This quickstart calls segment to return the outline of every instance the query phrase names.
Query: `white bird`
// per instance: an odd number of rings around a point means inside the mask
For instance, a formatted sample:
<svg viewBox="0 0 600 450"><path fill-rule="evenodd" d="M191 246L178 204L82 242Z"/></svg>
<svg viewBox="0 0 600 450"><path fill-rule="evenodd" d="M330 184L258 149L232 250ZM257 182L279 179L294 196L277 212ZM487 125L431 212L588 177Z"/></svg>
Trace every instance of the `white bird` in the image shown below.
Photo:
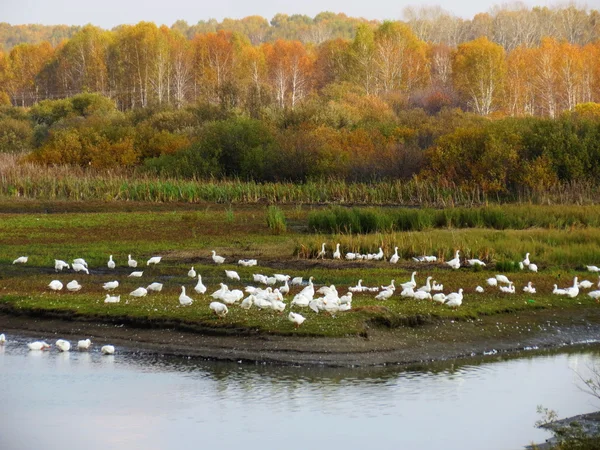
<svg viewBox="0 0 600 450"><path fill-rule="evenodd" d="M523 291L531 294L535 294L536 293L536 289L537 288L533 287L531 280L523 289Z"/></svg>
<svg viewBox="0 0 600 450"><path fill-rule="evenodd" d="M255 299L254 295L251 294L242 301L240 305L242 309L243 309L247 310L251 308L253 304Z"/></svg>
<svg viewBox="0 0 600 450"><path fill-rule="evenodd" d="M345 254L345 259L348 260L355 260L356 258L356 253L350 252L349 252Z"/></svg>
<svg viewBox="0 0 600 450"><path fill-rule="evenodd" d="M394 290L388 289L384 290L383 290L374 298L377 300L386 300L390 298L394 293Z"/></svg>
<svg viewBox="0 0 600 450"><path fill-rule="evenodd" d="M484 288L481 286L477 286L475 289L476 292L479 293L484 293Z"/></svg>
<svg viewBox="0 0 600 450"><path fill-rule="evenodd" d="M14 260L12 264L23 264L27 263L28 259L28 256L21 256Z"/></svg>
<svg viewBox="0 0 600 450"><path fill-rule="evenodd" d="M395 280L391 280L391 281L390 285L386 286L381 286L381 289L384 290L390 290L395 291L396 287L395 286Z"/></svg>
<svg viewBox="0 0 600 450"><path fill-rule="evenodd" d="M101 353L105 355L113 355L115 352L115 347L111 345L103 345L105 346L101 347Z"/></svg>
<svg viewBox="0 0 600 450"><path fill-rule="evenodd" d="M179 297L179 301L181 306L187 306L191 305L193 301L192 298L187 295L186 294L185 290L185 286L181 286L182 290L182 291Z"/></svg>
<svg viewBox="0 0 600 450"><path fill-rule="evenodd" d="M248 260L240 260L239 259L238 264L246 267L256 266L257 264L257 260L255 259L250 259Z"/></svg>
<svg viewBox="0 0 600 450"><path fill-rule="evenodd" d="M415 291L413 295L414 298L420 300L428 299L432 299L432 297L430 293L429 292L421 291Z"/></svg>
<svg viewBox="0 0 600 450"><path fill-rule="evenodd" d="M89 275L89 271L86 266L80 263L73 262L72 267L72 269L76 272L84 272Z"/></svg>
<svg viewBox="0 0 600 450"><path fill-rule="evenodd" d="M398 251L398 247L395 247L394 253L391 257L389 261L390 263L395 264L398 262L399 258Z"/></svg>
<svg viewBox="0 0 600 450"><path fill-rule="evenodd" d="M113 257L111 254L109 257L109 261L107 263L108 268L110 269L114 269L116 266L115 262L113 261Z"/></svg>
<svg viewBox="0 0 600 450"><path fill-rule="evenodd" d="M437 291L435 292L442 291L443 291L443 284L437 284L436 281L433 281L432 286L432 291Z"/></svg>
<svg viewBox="0 0 600 450"><path fill-rule="evenodd" d="M192 278L196 278L197 274L193 266L192 266L190 270L188 272L188 277Z"/></svg>
<svg viewBox="0 0 600 450"><path fill-rule="evenodd" d="M457 308L462 304L463 296L463 290L462 288L456 293L452 293L447 296L445 304L456 309Z"/></svg>
<svg viewBox="0 0 600 450"><path fill-rule="evenodd" d="M414 298L415 296L415 292L413 288L411 287L407 287L402 290L400 294L401 297Z"/></svg>
<svg viewBox="0 0 600 450"><path fill-rule="evenodd" d="M289 281L290 277L289 275L279 274L274 274L273 276L276 280L278 282L282 282Z"/></svg>
<svg viewBox="0 0 600 450"><path fill-rule="evenodd" d="M68 291L75 292L81 290L82 286L75 280L73 280L66 285Z"/></svg>
<svg viewBox="0 0 600 450"><path fill-rule="evenodd" d="M382 248L380 246L378 252L378 253L373 256L373 259L379 261L383 259L384 257L384 253Z"/></svg>
<svg viewBox="0 0 600 450"><path fill-rule="evenodd" d="M567 294L567 290L565 289L559 289L556 284L554 284L554 288L552 293L556 295L565 295Z"/></svg>
<svg viewBox="0 0 600 450"><path fill-rule="evenodd" d="M352 302L353 293L352 292L348 292L347 294L340 297L339 299L339 303L340 305L350 303Z"/></svg>
<svg viewBox="0 0 600 450"><path fill-rule="evenodd" d="M212 253L212 257L213 261L217 264L222 264L225 262L225 258L218 255L217 255L215 251L213 249Z"/></svg>
<svg viewBox="0 0 600 450"><path fill-rule="evenodd" d="M209 306L210 309L220 318L224 317L228 312L228 309L226 305L222 303L218 302L211 302Z"/></svg>
<svg viewBox="0 0 600 450"><path fill-rule="evenodd" d="M230 270L225 270L225 275L226 273L227 278L240 281L240 277L238 273L236 271Z"/></svg>
<svg viewBox="0 0 600 450"><path fill-rule="evenodd" d="M505 275L496 275L495 277L498 282L507 284L511 282L510 281Z"/></svg>
<svg viewBox="0 0 600 450"><path fill-rule="evenodd" d="M73 260L73 265L78 264L79 264L87 268L88 266L87 262L82 258L78 258Z"/></svg>
<svg viewBox="0 0 600 450"><path fill-rule="evenodd" d="M149 264L153 264L155 265L161 262L162 257L160 256L154 256L147 260L147 266L151 265Z"/></svg>
<svg viewBox="0 0 600 450"><path fill-rule="evenodd" d="M103 284L103 289L108 290L112 290L116 289L119 285L119 282L115 280L116 281L110 281Z"/></svg>
<svg viewBox="0 0 600 450"><path fill-rule="evenodd" d="M412 272L411 279L410 281L403 283L400 286L404 289L410 288L414 289L416 286L417 285L415 279L417 272L415 271L416 272Z"/></svg>
<svg viewBox="0 0 600 450"><path fill-rule="evenodd" d="M293 299L291 303L291 306L295 305L299 307L307 307L312 299L312 297L309 297L300 293L299 292Z"/></svg>
<svg viewBox="0 0 600 450"><path fill-rule="evenodd" d="M588 297L589 296L592 298L597 300L600 299L600 290L596 290L588 293Z"/></svg>
<svg viewBox="0 0 600 450"><path fill-rule="evenodd" d="M119 303L120 301L120 295L118 296L110 296L110 294L106 294L106 299L105 297L104 303Z"/></svg>
<svg viewBox="0 0 600 450"><path fill-rule="evenodd" d="M302 285L303 283L303 277L294 277L291 281L290 283L292 286L297 285Z"/></svg>
<svg viewBox="0 0 600 450"><path fill-rule="evenodd" d="M340 245L338 242L336 245L336 249L334 253L333 254L333 259L341 259L340 246Z"/></svg>
<svg viewBox="0 0 600 450"><path fill-rule="evenodd" d="M530 271L535 272L537 273L538 271L538 266L535 264L532 263L527 266Z"/></svg>
<svg viewBox="0 0 600 450"><path fill-rule="evenodd" d="M600 272L600 268L594 265L589 265L587 266L586 266L588 271L593 272Z"/></svg>
<svg viewBox="0 0 600 450"><path fill-rule="evenodd" d="M522 262L523 266L528 267L531 263L530 259L529 258L530 253L526 253L525 259Z"/></svg>
<svg viewBox="0 0 600 450"><path fill-rule="evenodd" d="M43 350L51 347L52 346L44 341L36 341L34 342L28 343L27 345L30 350Z"/></svg>
<svg viewBox="0 0 600 450"><path fill-rule="evenodd" d="M1 333L3 334L0 334L0 345L4 345L6 343L6 339L5 334Z"/></svg>
<svg viewBox="0 0 600 450"><path fill-rule="evenodd" d="M159 292L162 290L163 286L163 284L158 282L154 282L149 285L148 285L146 289L149 291Z"/></svg>
<svg viewBox="0 0 600 450"><path fill-rule="evenodd" d="M501 286L499 287L500 291L505 293L514 294L516 291L515 287L513 283L514 282L509 282L509 285L507 286Z"/></svg>
<svg viewBox="0 0 600 450"><path fill-rule="evenodd" d="M200 294L204 294L207 290L206 286L203 284L202 279L200 273L198 276L198 281L195 287L194 288L195 292L199 293Z"/></svg>
<svg viewBox="0 0 600 450"><path fill-rule="evenodd" d="M56 272L61 271L65 268L67 268L68 269L70 267L69 264L62 260L56 260L55 258L55 270Z"/></svg>
<svg viewBox="0 0 600 450"><path fill-rule="evenodd" d="M49 283L48 287L53 290L56 291L62 290L63 286L63 284L58 280L54 280Z"/></svg>
<svg viewBox="0 0 600 450"><path fill-rule="evenodd" d="M321 249L318 253L316 259L320 258L324 259L326 254L326 252L325 248L326 244L324 243L322 243Z"/></svg>
<svg viewBox="0 0 600 450"><path fill-rule="evenodd" d="M131 258L131 254L129 254L128 257L128 266L132 268L136 268L137 266L137 261Z"/></svg>
<svg viewBox="0 0 600 450"><path fill-rule="evenodd" d="M492 277L486 280L486 283L490 286L494 286L494 287L498 285L498 280L496 278Z"/></svg>
<svg viewBox="0 0 600 450"><path fill-rule="evenodd" d="M83 350L88 350L90 347L92 343L90 339L89 338L84 340L79 340L77 346L78 350L82 351Z"/></svg>
<svg viewBox="0 0 600 450"><path fill-rule="evenodd" d="M451 260L446 262L445 264L449 265L452 269L459 269L460 267L460 260L459 255L460 253L458 249L455 253L455 257Z"/></svg>
<svg viewBox="0 0 600 450"><path fill-rule="evenodd" d="M293 323L294 323L295 327L297 328L306 320L305 317L297 313L291 312L288 315L288 320Z"/></svg>
<svg viewBox="0 0 600 450"><path fill-rule="evenodd" d="M133 271L127 276L130 277L142 277L143 273L143 271Z"/></svg>
<svg viewBox="0 0 600 450"><path fill-rule="evenodd" d="M588 280L582 280L582 281L578 283L578 287L584 289L588 289L592 287L593 285L593 283Z"/></svg>
<svg viewBox="0 0 600 450"><path fill-rule="evenodd" d="M283 295L287 295L289 293L290 289L289 285L287 280L285 280L284 285L279 288L279 292Z"/></svg>
<svg viewBox="0 0 600 450"><path fill-rule="evenodd" d="M426 280L426 284L418 289L418 291L430 293L432 289L431 286L430 281L431 281L433 277L429 276Z"/></svg>
<svg viewBox="0 0 600 450"><path fill-rule="evenodd" d="M433 295L432 300L438 303L439 303L443 304L446 300L446 295L442 293L438 293L438 294Z"/></svg>
<svg viewBox="0 0 600 450"><path fill-rule="evenodd" d="M575 277L573 282L573 286L570 287L566 289L566 295L570 297L571 298L575 298L579 294L578 277Z"/></svg>
<svg viewBox="0 0 600 450"><path fill-rule="evenodd" d="M57 347L59 351L63 352L67 352L70 350L71 346L70 342L66 340L60 339L55 342L55 346Z"/></svg>
<svg viewBox="0 0 600 450"><path fill-rule="evenodd" d="M478 259L468 259L467 262L470 266L481 266L485 267L486 265L484 262Z"/></svg>
<svg viewBox="0 0 600 450"><path fill-rule="evenodd" d="M362 279L359 279L357 285L348 288L350 292L363 292Z"/></svg>
<svg viewBox="0 0 600 450"><path fill-rule="evenodd" d="M131 292L130 293L129 295L135 297L143 297L147 295L147 289L143 287L138 287L138 288Z"/></svg>

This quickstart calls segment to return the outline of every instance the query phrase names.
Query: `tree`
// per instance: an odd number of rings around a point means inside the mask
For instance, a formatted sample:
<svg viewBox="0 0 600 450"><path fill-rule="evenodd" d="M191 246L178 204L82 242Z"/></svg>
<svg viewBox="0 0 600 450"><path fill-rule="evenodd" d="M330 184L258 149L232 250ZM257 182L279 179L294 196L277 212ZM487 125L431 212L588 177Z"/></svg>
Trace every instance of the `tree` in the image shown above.
<svg viewBox="0 0 600 450"><path fill-rule="evenodd" d="M302 43L298 41L288 41L278 40L271 46L265 46L266 59L269 73L277 101L278 106L282 108L289 105L293 110L297 105L310 91L313 62Z"/></svg>
<svg viewBox="0 0 600 450"><path fill-rule="evenodd" d="M454 85L456 89L471 108L479 114L488 115L500 106L506 74L505 52L500 45L492 43L486 38L479 38L473 41L459 45L454 55L452 67Z"/></svg>
<svg viewBox="0 0 600 450"><path fill-rule="evenodd" d="M47 63L48 64L52 57L54 52L51 46L47 41L36 45L28 44L20 44L13 48L9 55L8 75L5 77L8 81L7 86L7 90L13 103L22 106L28 106L33 104L39 100L39 86L36 82L36 77Z"/></svg>

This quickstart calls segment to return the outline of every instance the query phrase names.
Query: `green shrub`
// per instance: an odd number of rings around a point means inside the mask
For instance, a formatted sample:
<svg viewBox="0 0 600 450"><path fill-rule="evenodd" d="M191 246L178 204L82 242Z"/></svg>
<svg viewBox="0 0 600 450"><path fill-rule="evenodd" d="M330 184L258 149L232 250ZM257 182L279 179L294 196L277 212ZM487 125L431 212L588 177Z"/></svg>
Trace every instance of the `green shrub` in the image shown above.
<svg viewBox="0 0 600 450"><path fill-rule="evenodd" d="M287 228L286 222L286 218L284 212L279 208L275 206L269 206L267 209L266 221L269 228L273 234L280 234L285 232Z"/></svg>

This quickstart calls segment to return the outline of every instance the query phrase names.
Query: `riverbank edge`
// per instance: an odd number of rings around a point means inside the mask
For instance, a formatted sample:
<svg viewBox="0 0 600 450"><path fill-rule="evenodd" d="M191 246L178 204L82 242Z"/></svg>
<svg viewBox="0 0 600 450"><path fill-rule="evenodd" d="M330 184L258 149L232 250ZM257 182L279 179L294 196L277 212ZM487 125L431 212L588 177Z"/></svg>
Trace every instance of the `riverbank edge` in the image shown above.
<svg viewBox="0 0 600 450"><path fill-rule="evenodd" d="M524 354L536 350L545 350L580 344L600 342L600 316L596 315L583 322L578 318L523 336L471 339L473 327L480 327L478 323L452 321L438 324L390 329L371 329L366 336L328 337L296 336L261 333L238 333L234 330L227 330L227 334L215 329L195 330L180 324L130 320L126 318L96 317L57 314L52 311L37 310L33 311L2 307L0 311L0 331L29 336L38 339L82 339L88 337L99 346L108 343L126 348L130 351L175 356L197 357L202 359L290 365L311 365L335 367L397 365L404 366L475 357ZM497 325L512 318L495 316L491 319Z"/></svg>

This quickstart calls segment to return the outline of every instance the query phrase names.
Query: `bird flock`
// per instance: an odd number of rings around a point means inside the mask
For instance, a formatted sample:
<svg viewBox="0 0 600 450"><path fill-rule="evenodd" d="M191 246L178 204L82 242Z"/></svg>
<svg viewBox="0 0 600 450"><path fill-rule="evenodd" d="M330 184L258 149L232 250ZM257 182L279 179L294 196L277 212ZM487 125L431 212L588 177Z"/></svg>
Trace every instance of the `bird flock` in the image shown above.
<svg viewBox="0 0 600 450"><path fill-rule="evenodd" d="M375 294L375 299L384 301L392 298L399 288L401 298L412 298L418 300L427 300L456 309L462 305L464 288L445 294L443 285L436 282L432 276L428 276L424 285L418 287L416 276L418 271L414 271L408 281L398 284L393 279L388 286L364 286L362 278L344 294L339 292L335 285L325 286L315 289L313 276L305 282L302 277L294 277L284 274L265 275L257 273L252 275L252 285L245 286L244 290L230 288L223 282L219 283L219 289L209 294L212 299L208 307L219 318L225 317L234 304L244 310L252 309L269 310L282 314L288 306L285 296L290 295L291 288L300 288L289 303L289 308L307 308L316 313L325 312L332 316L352 309L353 293ZM486 289L497 288L499 292L506 294L516 294L516 285L506 275L498 274L485 280L486 287L478 286L474 289L476 293L484 293ZM581 290L595 287L593 282L575 277L572 284L564 288L554 285L553 294L576 298ZM62 260L55 260L54 268L57 273L69 268L77 273L90 274L87 261L78 257L70 264ZM452 259L444 263L455 270L463 266L487 266L479 259L460 260L460 250L456 250ZM145 297L151 292L160 292L163 288L163 283L153 282L145 286L141 286L127 294L133 298ZM120 303L122 295L111 295L119 286L119 280L105 282L102 286L107 292L104 303ZM192 266L187 273L188 277L197 280L193 290L194 294L205 295L209 289L204 285L201 275ZM380 247L378 253L370 254L346 253L344 259L349 260L383 260L385 256ZM181 307L190 307L194 301L183 284L178 300ZM530 253L518 264L521 269L537 272L539 267L530 261ZM307 319L298 312L290 311L287 317L297 328ZM224 270L225 279L242 282L240 275L235 270ZM51 347L46 342L37 341L27 345L33 350L43 350ZM67 291L78 292L83 287L76 279L66 284ZM416 263L437 262L436 256L424 256L412 258ZM63 282L53 279L48 285L49 289L60 292L63 288ZM70 351L70 342L60 339L55 344L60 351ZM219 255L213 250L210 255L216 265L225 264L226 258ZM239 266L248 267L257 266L257 259L238 260ZM592 298L600 302L600 275L596 290L587 293ZM159 264L162 260L162 256L152 256L146 262L146 267ZM526 293L535 295L536 289L530 280L522 289ZM90 339L78 342L77 349L88 350L91 344ZM138 266L138 262L128 254L127 267L135 270ZM388 259L392 265L399 261L398 247L395 247L393 255ZM29 261L27 255L14 259L13 264L25 264ZM114 354L114 347L106 344L101 350L103 354ZM108 270L116 269L116 262L110 254L107 264ZM341 259L340 243L332 253L333 259ZM142 278L144 271L134 270L127 277ZM318 259L327 257L325 242L318 254ZM598 266L586 266L590 272L600 272ZM0 343L3 344L4 335L0 335Z"/></svg>

